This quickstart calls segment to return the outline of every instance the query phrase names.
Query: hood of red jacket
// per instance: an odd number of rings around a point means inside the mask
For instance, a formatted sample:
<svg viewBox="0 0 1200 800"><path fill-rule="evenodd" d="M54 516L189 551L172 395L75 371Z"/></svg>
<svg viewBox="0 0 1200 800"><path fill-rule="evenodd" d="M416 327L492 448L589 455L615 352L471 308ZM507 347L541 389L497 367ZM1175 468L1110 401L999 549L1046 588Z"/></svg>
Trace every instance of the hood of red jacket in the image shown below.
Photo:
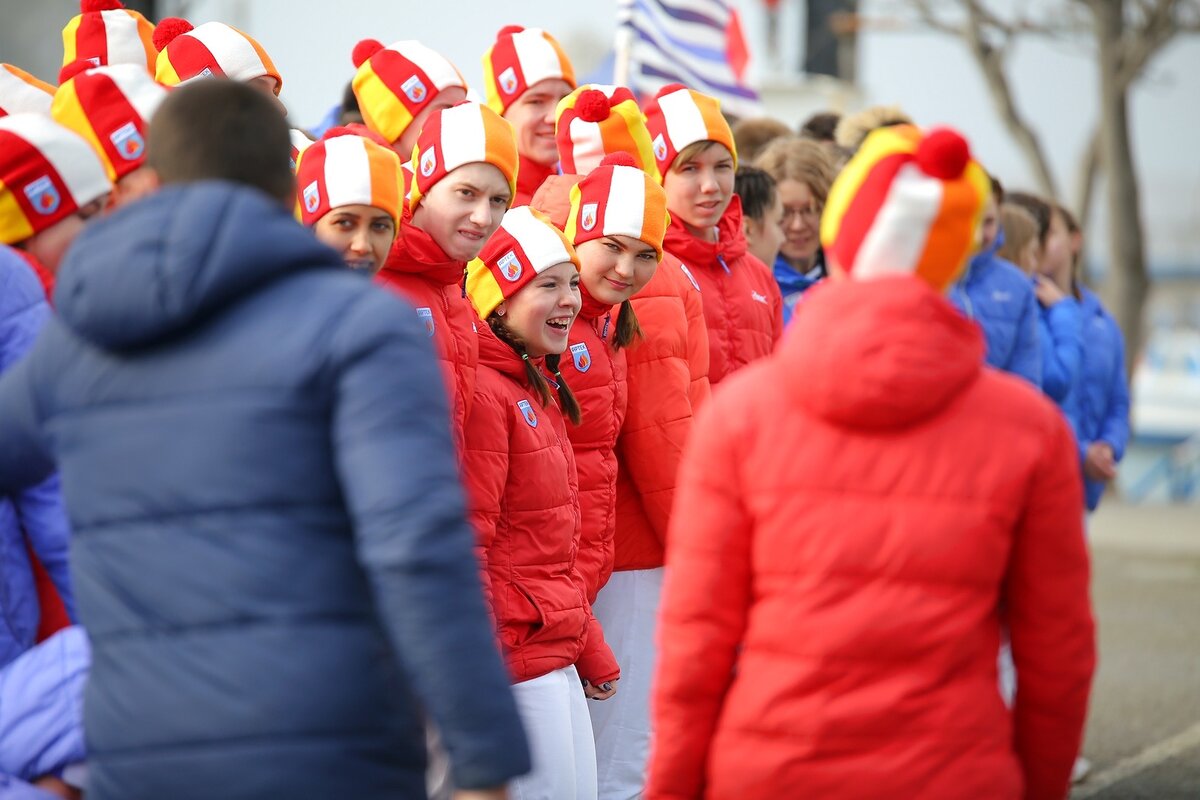
<svg viewBox="0 0 1200 800"><path fill-rule="evenodd" d="M872 429L896 428L911 425L938 413L973 382L982 370L985 343L977 326L959 314L947 300L922 281L909 275L862 281L829 282L810 293L798 311L780 347L779 357L785 369L784 379L804 407L817 416L844 427Z"/></svg>
<svg viewBox="0 0 1200 800"><path fill-rule="evenodd" d="M458 284L463 281L466 262L451 259L426 231L413 225L407 216L401 223L400 232L380 272L420 274L435 282L447 285Z"/></svg>
<svg viewBox="0 0 1200 800"><path fill-rule="evenodd" d="M698 238L688 231L678 215L672 215L664 240L664 249L690 266L695 265L715 264L722 257L728 265L748 252L743 227L743 213L740 198L734 194L729 206L718 222L718 241L708 242Z"/></svg>

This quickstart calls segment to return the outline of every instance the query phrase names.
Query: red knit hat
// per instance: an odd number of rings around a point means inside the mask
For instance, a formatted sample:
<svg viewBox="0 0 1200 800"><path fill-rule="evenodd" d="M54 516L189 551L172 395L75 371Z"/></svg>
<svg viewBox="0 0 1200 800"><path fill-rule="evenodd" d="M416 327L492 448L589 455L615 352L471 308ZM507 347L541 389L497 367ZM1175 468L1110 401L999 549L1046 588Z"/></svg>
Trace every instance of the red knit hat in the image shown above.
<svg viewBox="0 0 1200 800"><path fill-rule="evenodd" d="M442 91L455 87L467 90L467 84L455 66L440 54L415 40L398 41L386 47L376 40L368 39L359 42L353 50L353 61L357 71L351 84L366 125L391 143L398 141L416 117Z"/></svg>
<svg viewBox="0 0 1200 800"><path fill-rule="evenodd" d="M519 160L513 126L485 105L474 103L463 103L455 107L435 111L425 123L416 144L410 168L414 175L410 195L410 207L414 209L434 185L460 166L478 162L491 164L499 169L509 184L511 195L515 197L516 178Z"/></svg>
<svg viewBox="0 0 1200 800"><path fill-rule="evenodd" d="M661 173L665 176L679 153L690 145L701 141L714 141L724 145L733 157L735 169L737 164L737 150L730 127L720 110L720 104L717 99L689 89L679 84L672 84L662 88L645 107L646 122L652 141L653 153Z"/></svg>
<svg viewBox="0 0 1200 800"><path fill-rule="evenodd" d="M496 40L483 57L485 88L488 106L503 116L508 107L533 85L546 79L561 79L574 89L576 84L573 66L558 42L543 29L509 25L498 31Z"/></svg>
<svg viewBox="0 0 1200 800"><path fill-rule="evenodd" d="M81 0L81 13L71 19L62 31L64 53L62 65L66 66L78 60L84 60L95 66L135 64L153 75L158 54L153 42L154 25L138 12L127 8L118 0Z"/></svg>
<svg viewBox="0 0 1200 800"><path fill-rule="evenodd" d="M343 128L334 128L319 141L306 149L300 156L296 171L297 193L297 216L305 226L311 226L335 208L350 205L363 205L381 209L392 217L398 229L404 195L400 158L388 147L368 138L354 134Z"/></svg>
<svg viewBox="0 0 1200 800"><path fill-rule="evenodd" d="M220 22L208 22L194 28L188 21L178 18L166 18L159 23L154 32L154 44L159 50L156 65L155 77L162 84L172 86L194 78L223 76L243 83L263 76L275 79L274 93L278 95L282 87L282 79L272 60L257 41L242 31Z"/></svg>

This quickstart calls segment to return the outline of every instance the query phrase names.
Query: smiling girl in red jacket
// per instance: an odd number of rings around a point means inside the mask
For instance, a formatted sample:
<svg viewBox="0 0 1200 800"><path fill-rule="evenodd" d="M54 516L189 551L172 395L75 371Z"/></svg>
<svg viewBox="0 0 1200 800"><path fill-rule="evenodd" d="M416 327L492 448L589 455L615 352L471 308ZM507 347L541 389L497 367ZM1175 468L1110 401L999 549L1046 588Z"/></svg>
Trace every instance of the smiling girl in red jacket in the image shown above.
<svg viewBox="0 0 1200 800"><path fill-rule="evenodd" d="M680 259L700 286L710 347L709 381L713 387L735 370L771 353L782 332L782 298L770 269L747 251L740 200L733 192L737 157L733 136L716 99L674 84L662 88L646 107L646 123L652 138L653 151L663 182L672 219L666 237L665 250Z"/></svg>
<svg viewBox="0 0 1200 800"><path fill-rule="evenodd" d="M563 415L580 422L579 405L558 368L580 305L578 257L568 239L542 215L527 206L508 211L500 228L468 269L467 289L480 319L479 334L480 362L471 414L467 423L463 467L484 573L484 584L514 683L513 690L532 745L533 771L513 785L514 795L523 798L596 798L596 761L586 697L608 699L620 672L592 614L584 580L576 564L580 532L579 496L575 462Z"/></svg>
<svg viewBox="0 0 1200 800"><path fill-rule="evenodd" d="M445 369L455 435L460 448L473 394L478 356L475 316L463 288L466 263L474 258L498 227L514 196L518 157L512 126L484 105L466 103L430 114L418 138L411 164L413 175L408 212L401 221L399 236L377 279L410 301L434 342Z"/></svg>

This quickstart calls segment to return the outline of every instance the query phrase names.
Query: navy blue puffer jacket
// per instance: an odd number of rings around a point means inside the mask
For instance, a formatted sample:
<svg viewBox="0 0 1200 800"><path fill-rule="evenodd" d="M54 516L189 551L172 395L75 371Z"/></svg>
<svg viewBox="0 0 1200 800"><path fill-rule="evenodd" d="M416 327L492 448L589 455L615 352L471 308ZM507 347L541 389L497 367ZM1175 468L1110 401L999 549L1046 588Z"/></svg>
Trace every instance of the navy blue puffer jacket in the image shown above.
<svg viewBox="0 0 1200 800"><path fill-rule="evenodd" d="M166 189L90 226L76 242L60 274L55 296L58 313L26 360L0 383L0 488L37 479L57 458L74 533L71 554L79 612L93 644L93 666L84 708L90 770L89 798L423 797L424 741L418 698L441 729L460 788L495 786L528 769L527 747L483 602L457 471L442 380L424 331L401 302L340 265L342 260L294 222L285 208L252 189L213 181Z"/></svg>

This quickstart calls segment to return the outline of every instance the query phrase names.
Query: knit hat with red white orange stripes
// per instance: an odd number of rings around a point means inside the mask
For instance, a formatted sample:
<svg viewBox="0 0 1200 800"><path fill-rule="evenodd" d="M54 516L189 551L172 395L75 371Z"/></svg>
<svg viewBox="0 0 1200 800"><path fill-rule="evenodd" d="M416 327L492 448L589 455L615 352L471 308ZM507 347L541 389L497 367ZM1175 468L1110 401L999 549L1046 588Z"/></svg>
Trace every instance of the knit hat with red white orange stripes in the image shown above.
<svg viewBox="0 0 1200 800"><path fill-rule="evenodd" d="M368 39L358 42L352 54L357 71L351 84L366 125L391 143L397 142L416 117L441 91L456 87L467 90L466 82L456 67L442 55L415 40L398 41L386 47L376 40Z"/></svg>
<svg viewBox="0 0 1200 800"><path fill-rule="evenodd" d="M650 135L635 97L629 89L616 86L586 85L578 88L559 102L556 111L556 140L564 174L585 174L596 168L606 155L618 152L626 153L634 158L636 166L651 174L656 180L660 178L652 147Z"/></svg>
<svg viewBox="0 0 1200 800"><path fill-rule="evenodd" d="M398 230L404 195L400 158L389 148L343 128L333 128L319 141L305 149L300 155L296 171L297 193L297 216L304 225L311 226L335 208L350 205L370 206L387 212L394 220Z"/></svg>
<svg viewBox="0 0 1200 800"><path fill-rule="evenodd" d="M653 246L660 262L663 255L663 242L669 222L666 193L660 184L636 166L633 158L625 153L615 153L604 158L599 166L570 190L570 211L564 230L567 237L577 246L587 241L614 235L628 236Z"/></svg>
<svg viewBox="0 0 1200 800"><path fill-rule="evenodd" d="M20 113L34 113L49 114L54 92L54 87L23 70L10 64L0 63L0 117Z"/></svg>
<svg viewBox="0 0 1200 800"><path fill-rule="evenodd" d="M507 211L500 226L484 246L477 258L467 264L466 291L481 320L487 320L498 305L512 297L544 271L558 264L571 262L578 271L580 264L574 248L563 232L556 228L546 216L528 206L521 206Z"/></svg>
<svg viewBox="0 0 1200 800"><path fill-rule="evenodd" d="M573 66L558 42L543 29L509 25L498 31L496 40L483 57L484 77L487 105L502 116L511 104L536 83L550 79L563 80L574 90L576 82Z"/></svg>
<svg viewBox="0 0 1200 800"><path fill-rule="evenodd" d="M941 128L925 133L911 125L880 128L869 135L830 188L821 223L820 238L829 259L856 280L896 274L916 274L938 289L944 289L957 277L976 243L983 210L990 193L990 180L981 166L972 159L967 141L952 129Z"/></svg>
<svg viewBox="0 0 1200 800"><path fill-rule="evenodd" d="M651 137L653 153L661 174L665 176L680 152L692 144L704 141L714 141L724 145L733 157L735 169L737 162L736 145L729 125L720 110L720 104L717 99L689 89L679 84L672 84L662 88L645 107L646 123Z"/></svg>
<svg viewBox="0 0 1200 800"><path fill-rule="evenodd" d="M26 113L0 117L0 244L19 243L50 227L111 191L111 183L91 146L82 138L45 115Z"/></svg>
<svg viewBox="0 0 1200 800"><path fill-rule="evenodd" d="M153 43L154 25L137 11L128 9L118 0L81 0L81 13L70 20L62 31L64 53L62 65L66 66L78 60L84 60L95 66L134 64L153 74L158 53Z"/></svg>
<svg viewBox="0 0 1200 800"><path fill-rule="evenodd" d="M517 144L512 125L487 106L475 103L463 103L452 108L436 110L426 121L415 146L411 167L413 178L410 196L410 208L415 210L422 198L437 183L458 167L475 162L488 163L498 168L509 184L511 195L515 197L518 162Z"/></svg>
<svg viewBox="0 0 1200 800"><path fill-rule="evenodd" d="M78 61L63 68L51 111L53 118L88 141L99 156L110 179L115 182L142 166L145 160L146 134L149 120L167 94L167 90L155 81L140 65L127 64L88 68L89 62Z"/></svg>
<svg viewBox="0 0 1200 800"><path fill-rule="evenodd" d="M192 79L204 77L225 77L242 83L261 77L269 77L275 80L274 93L278 95L282 86L282 80L278 70L266 52L257 41L242 31L220 22L208 22L196 27L181 18L165 18L155 28L153 40L159 51L156 63L155 77L162 85L173 86Z"/></svg>

